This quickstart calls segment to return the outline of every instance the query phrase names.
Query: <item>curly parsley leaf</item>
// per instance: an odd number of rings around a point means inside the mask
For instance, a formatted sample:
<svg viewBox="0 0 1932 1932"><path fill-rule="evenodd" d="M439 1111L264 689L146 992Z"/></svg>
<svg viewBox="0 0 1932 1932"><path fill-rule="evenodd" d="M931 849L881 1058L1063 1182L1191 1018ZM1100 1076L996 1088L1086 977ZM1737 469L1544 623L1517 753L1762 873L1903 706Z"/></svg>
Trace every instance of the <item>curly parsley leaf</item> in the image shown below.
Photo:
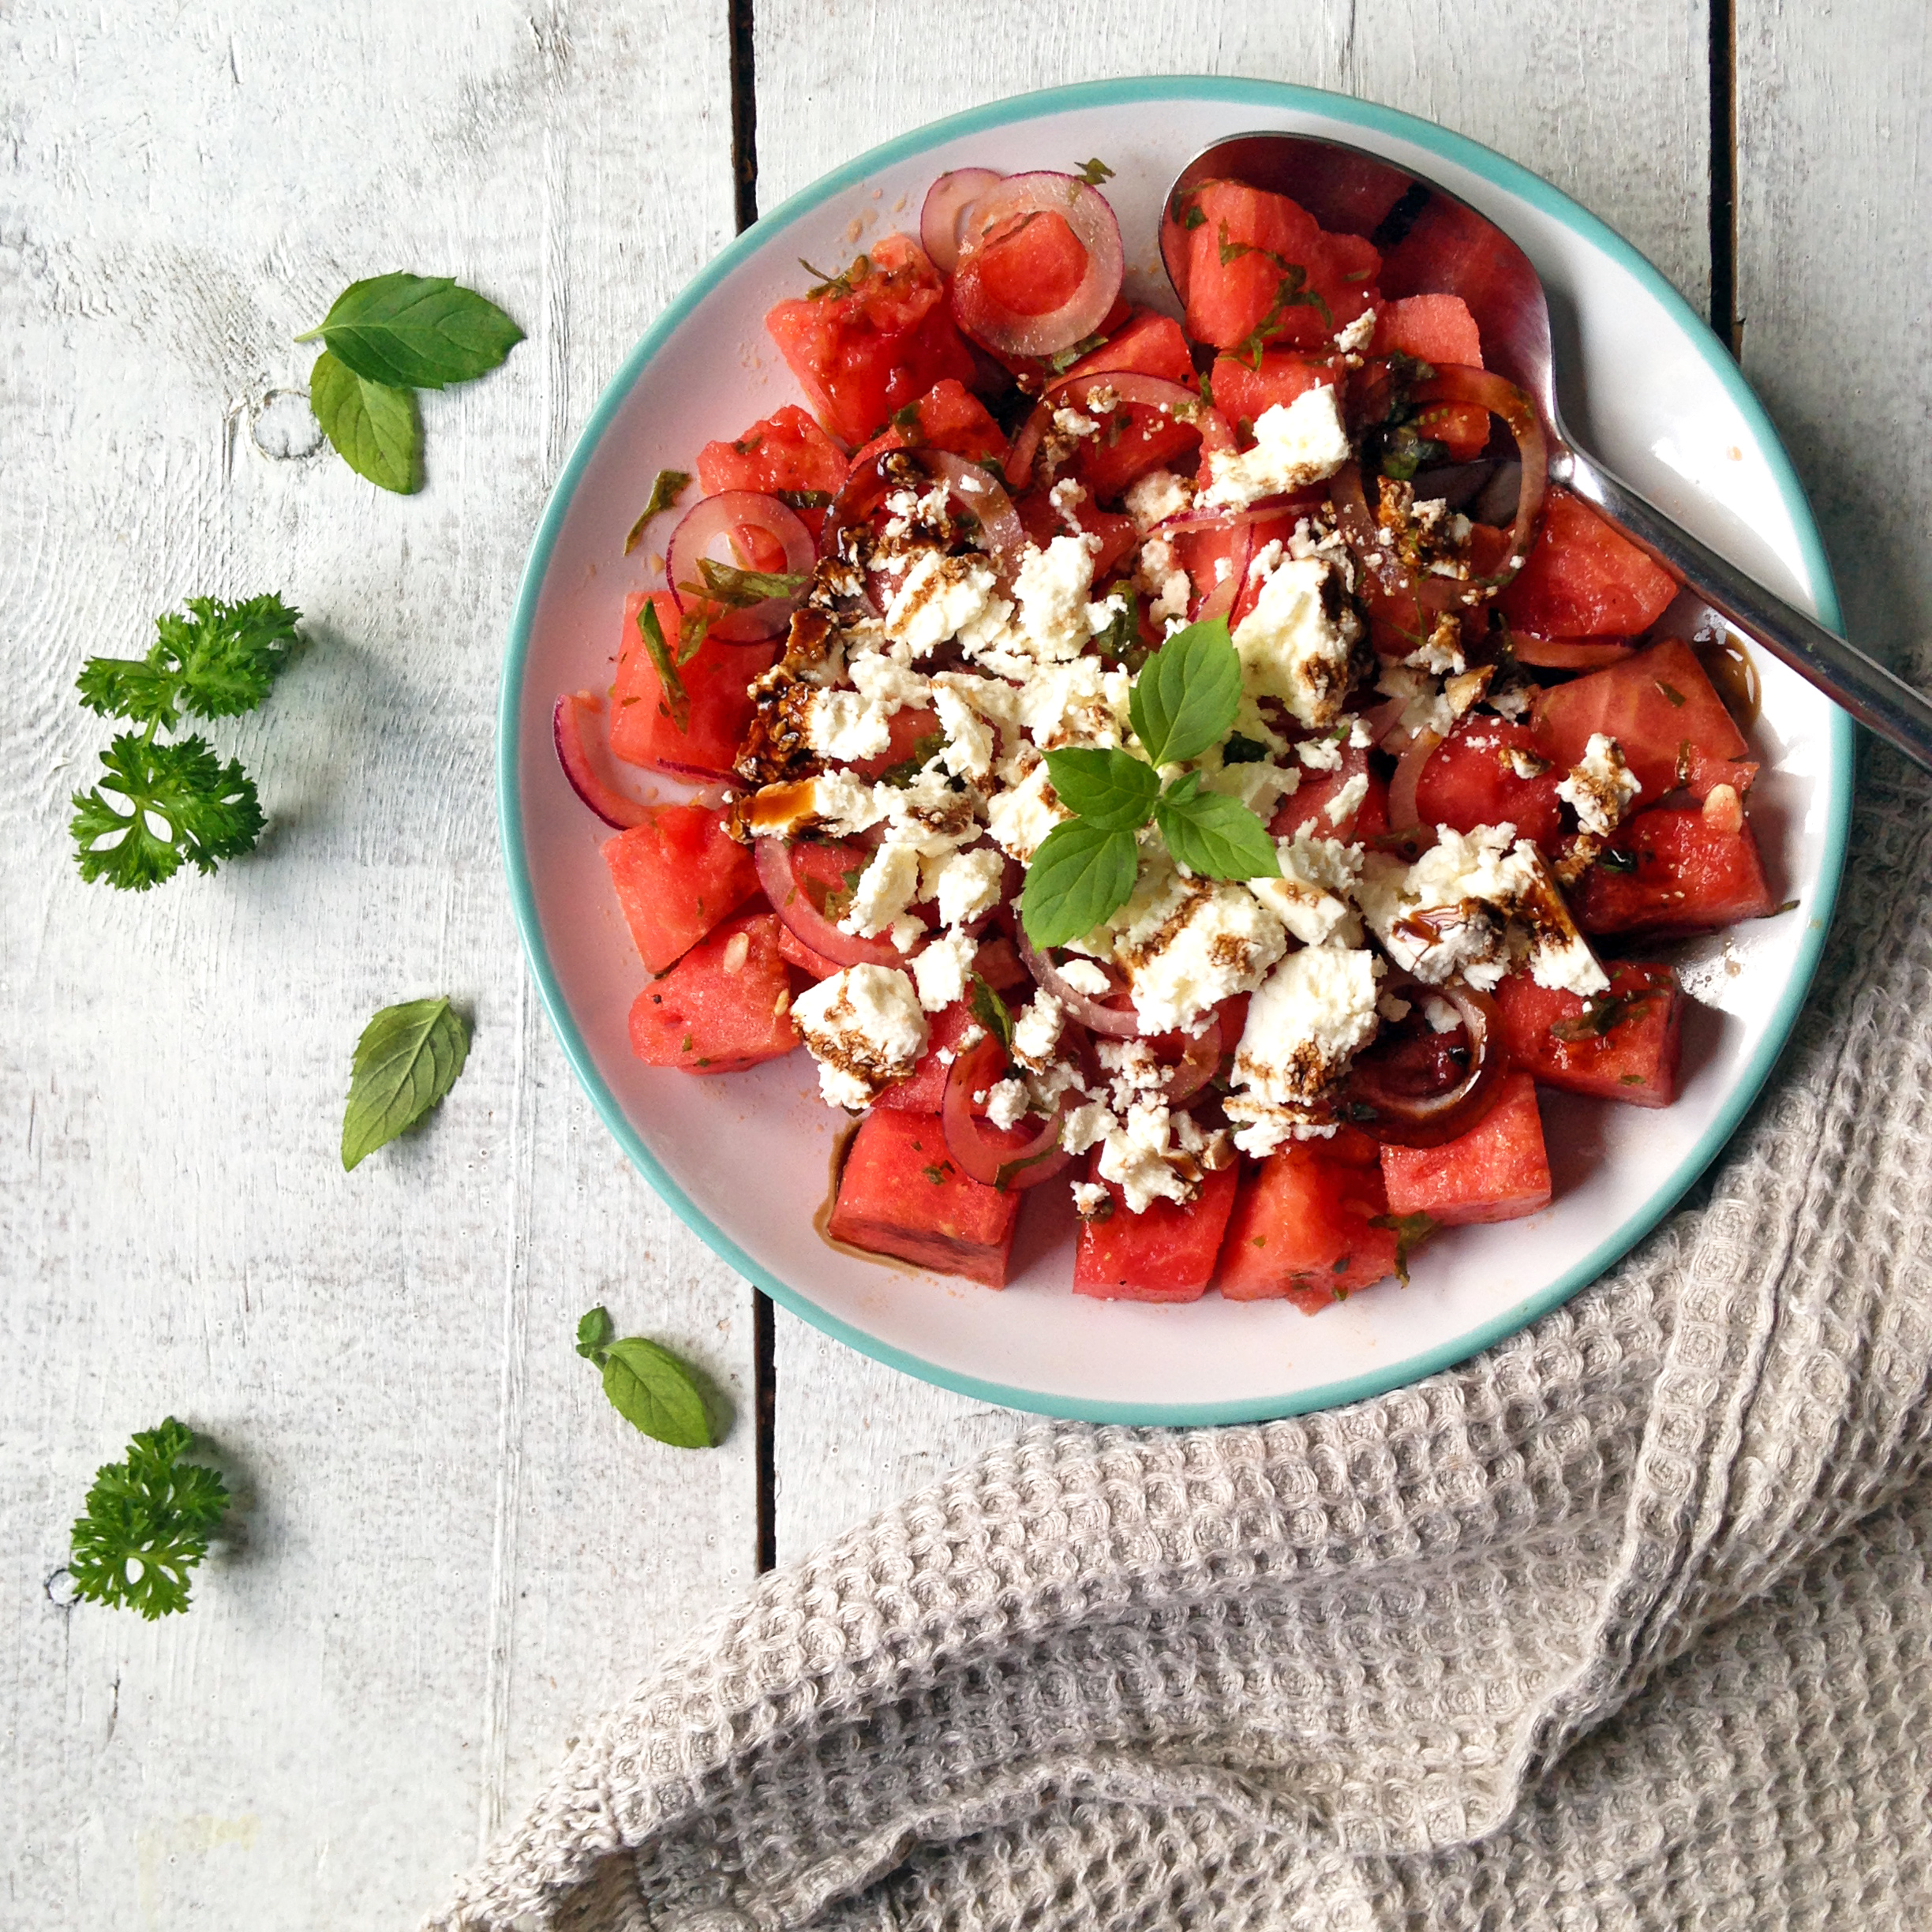
<svg viewBox="0 0 1932 1932"><path fill-rule="evenodd" d="M1028 868L1021 897L1021 919L1028 937L1037 949L1060 945L1086 934L1125 904L1133 891L1138 872L1138 845L1131 831L1110 831L1078 818L1056 826L1038 849Z"/></svg>
<svg viewBox="0 0 1932 1932"><path fill-rule="evenodd" d="M414 390L387 385L365 378L327 350L317 359L309 377L310 407L329 441L355 473L392 493L413 494L421 487L421 421Z"/></svg>
<svg viewBox="0 0 1932 1932"><path fill-rule="evenodd" d="M653 601L647 597L639 608L637 622L641 638L659 678L664 701L674 725L681 731L687 727L690 717L690 700L662 631ZM701 635L683 652L679 661L687 661L702 639Z"/></svg>
<svg viewBox="0 0 1932 1932"><path fill-rule="evenodd" d="M366 1024L355 1048L342 1133L341 1156L345 1172L416 1123L446 1095L463 1068L469 1046L469 1030L446 996L406 1002L380 1009Z"/></svg>
<svg viewBox="0 0 1932 1932"><path fill-rule="evenodd" d="M713 1447L716 1439L702 1390L691 1370L668 1350L643 1337L616 1338L608 1312L600 1305L588 1312L578 1324L577 1351L599 1368L606 1395L614 1409L642 1433L674 1447L698 1448Z"/></svg>
<svg viewBox="0 0 1932 1932"><path fill-rule="evenodd" d="M180 1460L193 1440L193 1432L170 1416L157 1428L136 1433L129 1444L125 1462L102 1466L87 1495L83 1514L73 1522L69 1571L80 1599L133 1608L148 1620L187 1610L191 1601L188 1573L201 1563L230 1504L230 1491L215 1470Z"/></svg>
<svg viewBox="0 0 1932 1932"><path fill-rule="evenodd" d="M172 876L187 862L206 874L221 861L252 850L264 824L255 787L237 760L223 762L198 735L167 743L124 732L101 754L105 773L96 788L73 796L72 830L81 877L90 883L102 879L121 889L145 890ZM116 808L107 793L125 800L125 811Z"/></svg>
<svg viewBox="0 0 1932 1932"><path fill-rule="evenodd" d="M1050 751L1046 759L1052 785L1062 805L1086 822L1107 831L1134 832L1147 823L1161 788L1159 776L1149 764L1124 751L1079 747Z"/></svg>
<svg viewBox="0 0 1932 1932"><path fill-rule="evenodd" d="M296 339L299 343L320 339L340 362L367 383L393 389L437 388L477 378L499 366L525 333L506 313L480 294L447 277L425 277L400 271L355 282L336 299L321 325Z"/></svg>
<svg viewBox="0 0 1932 1932"><path fill-rule="evenodd" d="M1241 687L1241 665L1224 617L1217 616L1180 630L1150 657L1135 683L1130 700L1130 716L1135 732L1155 766L1194 759L1229 734L1238 712Z"/></svg>
<svg viewBox="0 0 1932 1932"><path fill-rule="evenodd" d="M667 469L658 471L644 508L627 534L623 549L627 556L636 549L648 524L657 516L674 506L693 480L690 474Z"/></svg>
<svg viewBox="0 0 1932 1932"><path fill-rule="evenodd" d="M1201 791L1199 774L1189 772L1162 795L1155 809L1155 820L1174 858L1199 876L1236 881L1280 876L1277 850L1256 815L1237 799L1217 792Z"/></svg>
<svg viewBox="0 0 1932 1932"><path fill-rule="evenodd" d="M82 705L99 714L173 730L183 713L206 718L239 715L255 709L265 698L296 639L300 613L271 593L234 604L206 597L188 599L185 612L169 612L156 619L158 639L144 659L90 657L76 681Z"/></svg>

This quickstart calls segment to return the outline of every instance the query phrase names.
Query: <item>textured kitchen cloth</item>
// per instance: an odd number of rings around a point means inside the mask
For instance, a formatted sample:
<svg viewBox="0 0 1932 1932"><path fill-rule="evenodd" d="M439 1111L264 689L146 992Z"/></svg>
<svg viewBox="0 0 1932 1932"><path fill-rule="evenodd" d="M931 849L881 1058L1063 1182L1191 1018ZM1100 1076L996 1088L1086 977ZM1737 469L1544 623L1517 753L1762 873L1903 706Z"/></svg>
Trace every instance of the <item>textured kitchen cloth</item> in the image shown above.
<svg viewBox="0 0 1932 1932"><path fill-rule="evenodd" d="M1526 1332L1450 1373L1349 1409L1271 1425L1174 1432L1044 1425L760 1586L600 1720L437 1926L905 1929L1322 1928L1932 1926L1932 848L1926 781L1881 753L1867 758L1841 912L1817 990L1791 1052L1707 1189L1612 1275Z"/></svg>

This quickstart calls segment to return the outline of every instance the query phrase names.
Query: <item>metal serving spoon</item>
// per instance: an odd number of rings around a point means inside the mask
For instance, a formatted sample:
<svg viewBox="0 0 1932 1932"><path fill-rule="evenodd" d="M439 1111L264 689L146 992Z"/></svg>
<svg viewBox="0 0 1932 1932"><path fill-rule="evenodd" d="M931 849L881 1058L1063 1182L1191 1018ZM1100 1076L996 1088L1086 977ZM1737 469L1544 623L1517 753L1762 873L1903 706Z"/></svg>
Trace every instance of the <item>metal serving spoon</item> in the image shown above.
<svg viewBox="0 0 1932 1932"><path fill-rule="evenodd" d="M1932 769L1932 700L1709 549L1572 440L1557 409L1548 307L1543 285L1524 252L1496 224L1428 178L1408 173L1380 155L1313 137L1260 131L1221 140L1202 152L1179 173L1163 207L1170 212L1187 189L1216 178L1290 196L1324 228L1368 236L1383 254L1383 293L1443 292L1459 294L1475 316L1491 366L1528 393L1540 410L1549 437L1548 477L1604 514L1733 626L1829 695L1855 718L1921 765ZM1184 300L1185 230L1172 219L1163 223L1162 247L1170 279Z"/></svg>

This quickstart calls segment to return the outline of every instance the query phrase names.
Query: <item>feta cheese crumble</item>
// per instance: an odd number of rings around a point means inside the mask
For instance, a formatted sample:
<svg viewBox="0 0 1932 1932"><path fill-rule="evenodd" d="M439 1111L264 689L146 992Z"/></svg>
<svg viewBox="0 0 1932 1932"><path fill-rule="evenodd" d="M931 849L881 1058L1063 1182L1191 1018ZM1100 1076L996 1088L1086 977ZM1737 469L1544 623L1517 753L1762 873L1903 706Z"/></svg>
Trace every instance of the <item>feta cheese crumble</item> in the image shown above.
<svg viewBox="0 0 1932 1932"><path fill-rule="evenodd" d="M1144 869L1142 882L1121 913L1115 915L1117 962L1125 972L1136 1015L1144 1033L1194 1028L1215 1004L1238 993L1252 991L1286 947L1282 921L1242 885L1182 877L1170 863Z"/></svg>
<svg viewBox="0 0 1932 1932"><path fill-rule="evenodd" d="M1305 947L1284 957L1254 996L1234 1064L1233 1083L1243 1091L1229 1095L1226 1111L1236 1125L1235 1144L1241 1151L1264 1155L1309 1125L1320 1125L1320 1104L1342 1076L1355 1053L1373 1037L1380 1022L1376 957L1365 949L1319 945Z"/></svg>
<svg viewBox="0 0 1932 1932"><path fill-rule="evenodd" d="M1251 699L1275 698L1304 725L1331 726L1340 717L1348 690L1350 650L1360 632L1360 620L1343 598L1342 581L1328 560L1313 557L1281 560L1268 573L1252 608L1234 629L1232 639L1241 659L1244 689Z"/></svg>
<svg viewBox="0 0 1932 1932"><path fill-rule="evenodd" d="M854 1110L867 1106L889 1085L910 1075L928 1043L929 1028L911 979L899 969L863 963L844 969L798 996L792 1009L794 1017L818 1067L821 1091L827 1103Z"/></svg>
<svg viewBox="0 0 1932 1932"><path fill-rule="evenodd" d="M1620 746L1615 739L1600 732L1591 735L1582 758L1556 787L1556 796L1574 807L1584 832L1604 838L1614 832L1642 790L1641 782L1628 769Z"/></svg>
<svg viewBox="0 0 1932 1932"><path fill-rule="evenodd" d="M1334 388L1324 384L1305 391L1289 405L1275 404L1264 411L1254 425L1255 447L1245 452L1215 451L1209 459L1210 482L1200 500L1204 508L1241 509L1264 497L1290 494L1334 475L1348 461L1352 452Z"/></svg>

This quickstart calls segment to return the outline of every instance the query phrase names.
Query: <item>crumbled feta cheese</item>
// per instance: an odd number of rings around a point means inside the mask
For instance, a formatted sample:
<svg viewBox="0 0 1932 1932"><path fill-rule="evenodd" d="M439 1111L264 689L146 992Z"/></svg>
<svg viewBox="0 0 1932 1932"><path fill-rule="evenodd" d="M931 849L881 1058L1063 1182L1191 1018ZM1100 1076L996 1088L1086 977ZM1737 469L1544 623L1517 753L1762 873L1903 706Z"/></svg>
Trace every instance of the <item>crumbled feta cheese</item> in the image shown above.
<svg viewBox="0 0 1932 1932"><path fill-rule="evenodd" d="M1250 698L1276 698L1303 724L1330 726L1340 717L1349 683L1349 659L1361 623L1342 596L1342 582L1327 560L1311 558L1287 560L1269 574L1252 607L1232 633L1241 662L1244 687Z"/></svg>
<svg viewBox="0 0 1932 1932"><path fill-rule="evenodd" d="M818 1063L821 1092L829 1104L854 1110L867 1106L889 1084L909 1076L928 1045L928 1026L912 982L904 972L865 963L844 969L799 995L792 1010L807 1045Z"/></svg>
<svg viewBox="0 0 1932 1932"><path fill-rule="evenodd" d="M1526 781L1531 781L1544 774L1549 769L1548 762L1520 747L1511 746L1505 748L1503 754L1505 762L1516 777ZM1558 788L1559 796L1563 796L1563 788L1560 784Z"/></svg>
<svg viewBox="0 0 1932 1932"><path fill-rule="evenodd" d="M1166 469L1156 468L1137 479L1127 490L1123 500L1127 513L1133 519L1137 531L1144 534L1159 523L1188 511L1193 502L1194 486L1191 481Z"/></svg>
<svg viewBox="0 0 1932 1932"><path fill-rule="evenodd" d="M1383 992L1378 996L1376 1009L1383 1019L1393 1023L1398 1023L1406 1019L1413 1009L1411 1002L1393 993Z"/></svg>
<svg viewBox="0 0 1932 1932"><path fill-rule="evenodd" d="M1054 428L1061 436L1076 439L1098 435L1100 425L1090 417L1073 409L1063 407L1054 410L1052 420Z"/></svg>
<svg viewBox="0 0 1932 1932"><path fill-rule="evenodd" d="M1048 491L1049 501L1059 516L1077 532L1080 528L1073 514L1088 494L1084 488L1071 477L1055 481Z"/></svg>
<svg viewBox="0 0 1932 1932"><path fill-rule="evenodd" d="M901 954L909 954L927 935L927 929L919 919L910 913L903 913L894 918L887 930L891 943Z"/></svg>
<svg viewBox="0 0 1932 1932"><path fill-rule="evenodd" d="M1182 877L1170 863L1144 869L1134 896L1115 919L1117 960L1125 972L1141 1030L1148 1033L1192 1028L1210 1008L1235 994L1252 990L1286 948L1282 923L1243 886Z"/></svg>
<svg viewBox="0 0 1932 1932"><path fill-rule="evenodd" d="M1103 1140L1116 1123L1106 1106L1098 1102L1089 1102L1069 1110L1063 1123L1060 1144L1065 1151L1076 1156Z"/></svg>
<svg viewBox="0 0 1932 1932"><path fill-rule="evenodd" d="M927 1013L936 1012L964 998L978 949L978 941L969 934L956 930L932 940L912 957L911 965L920 1005Z"/></svg>
<svg viewBox="0 0 1932 1932"><path fill-rule="evenodd" d="M1019 604L1019 631L1026 650L1034 657L1049 662L1076 657L1093 633L1087 616L1099 540L1091 537L1058 536L1043 550L1029 546L1023 556L1014 582Z"/></svg>
<svg viewBox="0 0 1932 1932"><path fill-rule="evenodd" d="M1020 1080L1009 1078L997 1082L985 1092L984 1103L987 1119L995 1127L1004 1130L1013 1127L1027 1111L1029 1097L1026 1086Z"/></svg>
<svg viewBox="0 0 1932 1932"><path fill-rule="evenodd" d="M936 902L942 923L948 927L962 926L979 917L998 903L1005 869L1004 855L993 848L982 845L967 851L950 851L925 862L922 871L922 895Z"/></svg>
<svg viewBox="0 0 1932 1932"><path fill-rule="evenodd" d="M874 653L855 658L849 665L848 673L854 685L866 698L889 714L904 706L923 706L930 700L930 683L926 676L901 665L887 655Z"/></svg>
<svg viewBox="0 0 1932 1932"><path fill-rule="evenodd" d="M1243 453L1216 451L1209 459L1211 481L1201 500L1204 507L1240 509L1267 496L1290 494L1335 474L1350 459L1351 450L1333 387L1324 384L1304 392L1288 405L1271 405L1255 422L1255 447Z"/></svg>
<svg viewBox="0 0 1932 1932"><path fill-rule="evenodd" d="M1455 728L1455 713L1451 701L1439 690L1432 676L1420 669L1401 662L1384 663L1376 687L1380 694L1406 701L1398 724L1413 735L1429 729L1444 737Z"/></svg>
<svg viewBox="0 0 1932 1932"><path fill-rule="evenodd" d="M1111 1196L1104 1184L1090 1181L1076 1181L1072 1184L1072 1194L1076 1212L1084 1219L1101 1219L1111 1205Z"/></svg>
<svg viewBox="0 0 1932 1932"><path fill-rule="evenodd" d="M1280 919L1288 932L1306 945L1318 946L1337 939L1347 945L1359 945L1361 929L1349 897L1362 867L1363 855L1359 847L1316 837L1303 829L1276 843L1281 877L1249 881L1247 889Z"/></svg>
<svg viewBox="0 0 1932 1932"><path fill-rule="evenodd" d="M920 861L918 852L904 844L882 844L874 852L855 885L851 907L839 923L839 930L862 937L872 937L891 927L919 894Z"/></svg>
<svg viewBox="0 0 1932 1932"><path fill-rule="evenodd" d="M875 786L844 771L822 773L812 783L811 813L833 837L853 837L878 823L886 814Z"/></svg>
<svg viewBox="0 0 1932 1932"><path fill-rule="evenodd" d="M1076 957L1068 960L1057 968L1060 977L1073 991L1089 998L1103 998L1112 990L1112 983L1103 971L1091 961Z"/></svg>
<svg viewBox="0 0 1932 1932"><path fill-rule="evenodd" d="M1012 1044L1013 1058L1029 1068L1042 1070L1051 1061L1059 1041L1064 1020L1064 1008L1053 995L1042 990L1014 1022Z"/></svg>
<svg viewBox="0 0 1932 1932"><path fill-rule="evenodd" d="M1355 1053L1375 1035L1379 1023L1375 957L1366 949L1311 945L1282 959L1253 997L1234 1064L1233 1081L1262 1103L1275 1106L1307 1105L1322 1098L1344 1072Z"/></svg>
<svg viewBox="0 0 1932 1932"><path fill-rule="evenodd" d="M1352 749L1368 749L1376 743L1375 734L1365 717L1355 717L1347 721L1350 725L1349 745Z"/></svg>
<svg viewBox="0 0 1932 1932"><path fill-rule="evenodd" d="M1453 1032L1463 1024L1461 1014L1451 1003L1438 994L1432 993L1425 996L1422 1002L1424 1017L1433 1032L1443 1034Z"/></svg>
<svg viewBox="0 0 1932 1932"><path fill-rule="evenodd" d="M1365 773L1358 772L1346 781L1324 807L1324 815L1331 824L1339 826L1359 809L1367 796L1368 777Z"/></svg>
<svg viewBox="0 0 1932 1932"><path fill-rule="evenodd" d="M934 707L949 743L942 758L948 771L957 776L976 778L990 774L998 739L994 727L953 683L935 682L932 692Z"/></svg>
<svg viewBox="0 0 1932 1932"><path fill-rule="evenodd" d="M1003 623L1009 608L995 594L995 577L990 566L977 558L951 556L930 548L919 553L904 574L886 608L885 633L893 642L905 646L915 658L928 656L941 644L957 636L974 634L989 622Z"/></svg>
<svg viewBox="0 0 1932 1932"><path fill-rule="evenodd" d="M1060 803L1050 785L1047 767L1043 761L1020 784L995 793L987 803L988 826L994 840L1010 857L1028 863L1054 826L1072 815Z"/></svg>
<svg viewBox="0 0 1932 1932"><path fill-rule="evenodd" d="M1556 795L1574 807L1584 832L1606 838L1614 831L1642 789L1641 783L1629 770L1617 740L1601 732L1591 735L1582 758L1556 788Z"/></svg>
<svg viewBox="0 0 1932 1932"><path fill-rule="evenodd" d="M856 690L830 689L813 691L806 706L806 739L811 750L826 758L844 762L876 757L887 750L890 743L889 713Z"/></svg>
<svg viewBox="0 0 1932 1932"><path fill-rule="evenodd" d="M1376 310L1372 306L1335 334L1335 346L1345 354L1364 353L1374 336L1377 319Z"/></svg>
<svg viewBox="0 0 1932 1932"><path fill-rule="evenodd" d="M1339 770L1342 762L1342 746L1333 736L1325 736L1301 740L1295 747L1296 754L1301 765L1312 770Z"/></svg>
<svg viewBox="0 0 1932 1932"><path fill-rule="evenodd" d="M1511 964L1506 933L1507 917L1537 884L1542 862L1531 841L1516 839L1513 826L1507 823L1463 833L1446 826L1438 828L1438 844L1408 867L1387 854L1370 853L1355 891L1366 920L1394 962L1429 984L1441 984L1460 972L1470 984L1485 990L1493 988Z"/></svg>
<svg viewBox="0 0 1932 1932"><path fill-rule="evenodd" d="M1125 668L1107 668L1096 657L1082 657L1068 663L1040 666L1019 692L1017 719L1037 746L1046 751L1075 746L1118 748L1128 736L1132 676Z"/></svg>

